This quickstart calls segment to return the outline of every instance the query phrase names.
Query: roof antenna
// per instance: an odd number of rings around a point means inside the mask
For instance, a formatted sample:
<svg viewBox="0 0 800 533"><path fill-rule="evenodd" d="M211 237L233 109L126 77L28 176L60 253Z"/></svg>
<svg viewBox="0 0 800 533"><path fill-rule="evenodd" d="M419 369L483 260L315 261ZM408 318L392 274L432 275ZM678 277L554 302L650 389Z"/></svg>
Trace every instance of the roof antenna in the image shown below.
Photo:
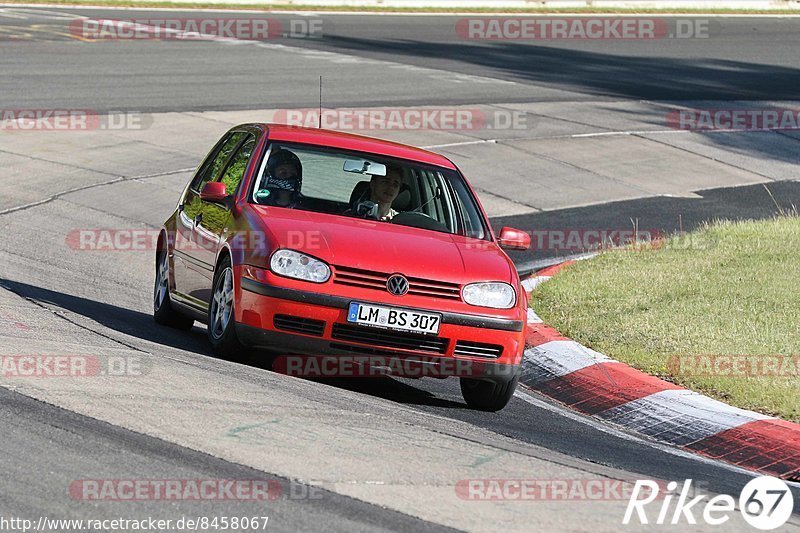
<svg viewBox="0 0 800 533"><path fill-rule="evenodd" d="M321 129L322 110L323 90L323 78L321 75L319 78L319 107L318 124L318 128Z"/></svg>

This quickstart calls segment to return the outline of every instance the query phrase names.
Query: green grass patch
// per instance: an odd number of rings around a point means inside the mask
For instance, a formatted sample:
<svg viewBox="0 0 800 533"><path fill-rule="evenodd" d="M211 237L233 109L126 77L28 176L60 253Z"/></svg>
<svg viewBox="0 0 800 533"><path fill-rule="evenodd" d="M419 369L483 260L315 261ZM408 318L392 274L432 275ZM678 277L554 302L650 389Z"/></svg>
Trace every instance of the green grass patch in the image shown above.
<svg viewBox="0 0 800 533"><path fill-rule="evenodd" d="M800 223L797 216L781 216L771 220L712 223L695 232L666 240L661 246L641 245L603 253L593 259L579 262L563 271L533 293L531 304L544 321L572 339L641 370L740 407L800 422L800 369L792 365L800 362ZM727 366L726 360L741 367Z"/></svg>
<svg viewBox="0 0 800 533"><path fill-rule="evenodd" d="M321 6L279 3L240 4L233 1L224 4L199 1L187 3L155 0L151 1L109 0L4 0L3 3L19 4L84 5L91 6L122 7L197 9L220 9L274 11L352 12L405 13L440 13L444 14L463 13L559 14L566 13L589 14L741 14L766 14L770 15L793 14L800 14L800 10L790 9L759 10L755 9L656 9L634 8L597 8L593 7L575 8L532 7L528 8L484 8L480 7L446 8L431 7L427 8L398 8L375 6Z"/></svg>

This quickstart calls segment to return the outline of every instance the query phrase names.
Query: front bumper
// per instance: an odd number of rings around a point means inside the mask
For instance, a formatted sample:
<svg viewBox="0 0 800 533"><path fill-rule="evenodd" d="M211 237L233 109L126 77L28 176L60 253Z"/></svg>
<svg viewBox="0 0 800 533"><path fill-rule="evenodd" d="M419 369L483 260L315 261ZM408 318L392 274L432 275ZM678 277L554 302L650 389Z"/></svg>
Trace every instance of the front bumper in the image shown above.
<svg viewBox="0 0 800 533"><path fill-rule="evenodd" d="M384 302L330 295L266 284L244 277L238 277L241 281L235 316L237 331L242 341L249 345L292 354L325 355L369 355L381 357L422 357L428 365L445 360L471 361L486 367L516 365L520 363L524 346L524 321L418 308L422 311L442 313L442 322L437 336L424 336L353 325L346 320L349 303L355 301L385 306L392 305ZM306 327L298 319L304 320Z"/></svg>

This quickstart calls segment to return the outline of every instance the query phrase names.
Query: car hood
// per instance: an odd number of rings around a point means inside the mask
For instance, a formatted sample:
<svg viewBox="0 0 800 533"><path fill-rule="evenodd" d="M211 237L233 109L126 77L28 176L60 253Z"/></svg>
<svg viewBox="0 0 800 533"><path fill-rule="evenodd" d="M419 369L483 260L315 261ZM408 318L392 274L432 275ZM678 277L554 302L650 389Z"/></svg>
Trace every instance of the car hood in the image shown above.
<svg viewBox="0 0 800 533"><path fill-rule="evenodd" d="M512 262L495 243L427 230L362 219L296 210L254 206L274 246L298 250L325 261L332 265L390 273L398 272L407 276L454 282L460 284L477 281L501 281L513 284L515 277Z"/></svg>

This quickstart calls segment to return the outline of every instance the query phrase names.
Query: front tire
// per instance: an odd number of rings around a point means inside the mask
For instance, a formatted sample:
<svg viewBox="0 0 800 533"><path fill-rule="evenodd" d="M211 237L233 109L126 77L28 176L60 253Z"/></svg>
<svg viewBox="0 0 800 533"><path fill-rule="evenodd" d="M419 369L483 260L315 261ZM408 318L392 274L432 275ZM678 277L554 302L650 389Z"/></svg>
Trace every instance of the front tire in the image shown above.
<svg viewBox="0 0 800 533"><path fill-rule="evenodd" d="M463 398L469 407L473 409L490 412L495 412L503 409L508 403L512 397L516 389L519 379L519 372L515 372L513 377L507 380L490 381L471 378L460 378L460 385Z"/></svg>
<svg viewBox="0 0 800 533"><path fill-rule="evenodd" d="M220 263L215 271L213 284L212 299L209 306L208 322L208 337L214 352L218 357L234 360L240 356L245 348L238 339L235 329L234 312L234 301L233 272L230 258L226 257Z"/></svg>
<svg viewBox="0 0 800 533"><path fill-rule="evenodd" d="M156 269L156 275L153 300L154 306L154 320L158 324L186 331L190 330L193 326L195 320L178 312L173 308L170 297L169 278L169 258L167 250L162 250L157 254Z"/></svg>

